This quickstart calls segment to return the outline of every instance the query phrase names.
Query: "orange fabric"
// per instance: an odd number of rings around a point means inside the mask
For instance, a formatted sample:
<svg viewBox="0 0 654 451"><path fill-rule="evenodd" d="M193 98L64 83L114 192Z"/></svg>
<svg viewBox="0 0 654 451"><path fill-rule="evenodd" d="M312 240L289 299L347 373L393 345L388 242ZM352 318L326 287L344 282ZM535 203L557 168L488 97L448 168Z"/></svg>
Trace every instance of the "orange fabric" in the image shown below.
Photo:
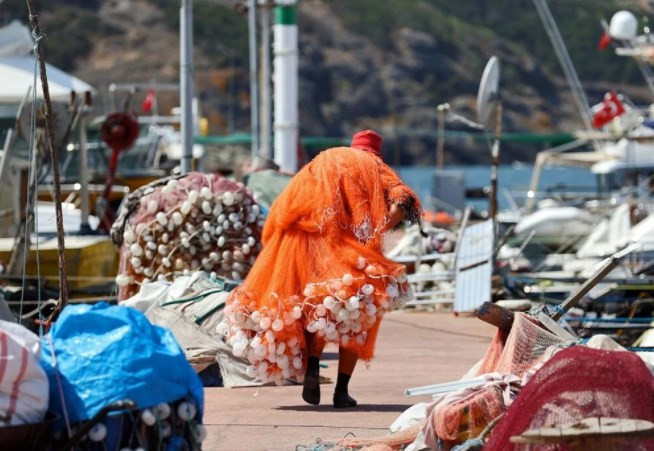
<svg viewBox="0 0 654 451"><path fill-rule="evenodd" d="M251 372L261 377L278 381L283 377L302 376L306 360L304 332L314 333L324 341L338 343L355 352L364 360L372 359L379 322L385 311L407 299L409 292L403 266L386 259L382 253L382 241L387 228L387 216L391 203L403 204L409 218L418 218L420 206L416 196L382 160L370 153L344 147L324 151L296 175L272 206L263 231L263 249L244 283L232 293L226 311L230 327L230 338L237 353L246 356L253 365ZM287 366L287 360L295 364Z"/></svg>

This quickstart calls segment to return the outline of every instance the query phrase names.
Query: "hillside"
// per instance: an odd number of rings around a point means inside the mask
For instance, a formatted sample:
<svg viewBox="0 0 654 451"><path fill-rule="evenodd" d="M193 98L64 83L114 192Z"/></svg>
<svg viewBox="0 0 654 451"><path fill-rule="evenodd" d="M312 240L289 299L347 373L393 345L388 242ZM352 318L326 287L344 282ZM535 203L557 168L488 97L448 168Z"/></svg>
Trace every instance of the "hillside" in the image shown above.
<svg viewBox="0 0 654 451"><path fill-rule="evenodd" d="M299 8L300 46L300 102L302 135L309 136L345 136L361 126L379 129L386 138L385 153L391 163L434 164L436 105L448 101L458 113L472 116L477 85L487 58L496 53L502 62L502 86L505 109L504 126L508 132L556 132L572 130L581 125L550 44L530 0L468 0L460 3L447 0L408 0L381 2L374 0L301 0ZM102 105L109 107L107 88L110 82L176 82L179 71L177 26L180 0L42 0L36 3L47 38L46 49L48 61L81 77L98 88ZM195 0L196 88L213 134L247 131L249 124L246 17L234 0ZM653 101L634 63L597 49L601 18L609 19L616 10L627 8L640 15L646 14L639 1L613 0L550 0L550 5L591 102L598 102L608 88L617 88L637 102ZM484 145L455 140L447 143L447 162L466 163L486 161L488 152ZM0 25L16 17L26 22L25 0L6 0L0 4ZM538 146L506 145L502 151L504 160L531 161ZM177 104L176 94L160 94L159 103L162 111Z"/></svg>

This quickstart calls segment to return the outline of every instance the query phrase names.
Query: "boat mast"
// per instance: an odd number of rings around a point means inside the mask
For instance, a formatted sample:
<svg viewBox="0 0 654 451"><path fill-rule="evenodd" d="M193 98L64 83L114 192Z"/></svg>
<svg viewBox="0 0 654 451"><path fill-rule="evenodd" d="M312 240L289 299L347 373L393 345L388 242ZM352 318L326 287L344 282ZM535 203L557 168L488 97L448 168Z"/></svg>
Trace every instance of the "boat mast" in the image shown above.
<svg viewBox="0 0 654 451"><path fill-rule="evenodd" d="M192 170L193 146L194 135L193 118L193 21L192 0L181 0L180 17L180 91L182 116L181 121L182 149L183 153L181 163L181 170L182 174L186 174Z"/></svg>
<svg viewBox="0 0 654 451"><path fill-rule="evenodd" d="M30 25L36 41L35 46L35 56L38 62L42 89L45 106L45 111L44 113L46 125L47 142L51 159L53 177L56 225L57 233L58 266L59 272L59 302L53 314L55 317L68 303L68 290L65 251L63 219L61 199L59 164L54 137L54 129L52 121L52 109L43 50L39 42L42 37L38 19L33 6L33 0L26 0L28 9Z"/></svg>
<svg viewBox="0 0 654 451"><path fill-rule="evenodd" d="M271 2L267 0L260 0L261 42L261 123L259 143L260 147L259 156L262 162L272 160L271 149L272 115L271 74L270 42L271 30Z"/></svg>
<svg viewBox="0 0 654 451"><path fill-rule="evenodd" d="M259 119L258 104L259 100L257 74L258 76L257 53L257 35L256 31L257 25L257 7L256 0L248 0L248 30L249 52L250 97L251 129L251 155L252 163L257 158L259 149Z"/></svg>
<svg viewBox="0 0 654 451"><path fill-rule="evenodd" d="M593 130L592 123L592 113L590 109L588 101L566 47L555 21L547 4L547 0L533 0L533 1L546 32L552 44L565 76L571 89L574 99L576 103L583 122L587 130Z"/></svg>

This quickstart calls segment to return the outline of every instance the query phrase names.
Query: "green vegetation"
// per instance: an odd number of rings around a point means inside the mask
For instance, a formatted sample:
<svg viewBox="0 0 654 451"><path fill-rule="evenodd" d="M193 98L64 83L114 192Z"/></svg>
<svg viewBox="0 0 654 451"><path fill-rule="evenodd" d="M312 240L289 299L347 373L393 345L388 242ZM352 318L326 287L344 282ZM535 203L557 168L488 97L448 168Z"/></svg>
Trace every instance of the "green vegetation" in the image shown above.
<svg viewBox="0 0 654 451"><path fill-rule="evenodd" d="M471 39L490 44L500 38L513 42L554 73L560 73L560 67L532 0L405 0L385 3L382 8L378 0L334 0L329 3L349 28L368 37L377 43L392 46L393 32L403 26L432 34L448 55L457 56ZM642 83L642 79L636 65L624 58L618 57L611 51L600 52L597 45L602 32L600 23L602 19L609 21L612 15L620 9L627 9L643 19L642 25L648 23L638 1L612 0L548 0L551 10L582 80L599 80Z"/></svg>
<svg viewBox="0 0 654 451"><path fill-rule="evenodd" d="M223 6L207 0L195 0L193 4L194 22L194 36L195 44L201 48L205 53L215 58L216 65L226 62L231 54L235 56L237 64L244 64L247 60L248 45L247 38L247 23L246 16L238 13L235 9ZM179 28L179 22L180 0L151 0L156 5L163 10L165 22L168 28L176 32Z"/></svg>
<svg viewBox="0 0 654 451"><path fill-rule="evenodd" d="M35 7L39 16L40 25L46 37L45 42L46 53L48 62L65 70L73 70L78 58L85 56L91 51L94 37L116 33L116 29L102 22L97 12L100 6L101 0L44 0L35 2ZM28 24L28 12L25 0L5 0L0 6L0 26L17 19L24 23Z"/></svg>

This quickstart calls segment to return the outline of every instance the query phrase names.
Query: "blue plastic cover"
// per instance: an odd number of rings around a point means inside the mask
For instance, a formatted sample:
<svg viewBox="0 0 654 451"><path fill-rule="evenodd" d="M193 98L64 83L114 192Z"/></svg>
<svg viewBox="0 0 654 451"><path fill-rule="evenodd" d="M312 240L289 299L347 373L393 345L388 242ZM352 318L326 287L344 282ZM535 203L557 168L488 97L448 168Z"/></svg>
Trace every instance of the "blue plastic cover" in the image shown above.
<svg viewBox="0 0 654 451"><path fill-rule="evenodd" d="M200 420L203 409L203 387L198 376L186 359L183 352L170 331L166 329L152 325L142 313L129 307L111 306L105 302L94 305L70 305L65 308L48 335L43 338L42 365L48 376L50 384L50 410L63 418L63 412L59 384L61 384L68 416L72 423L91 418L104 407L119 400L130 399L141 409L163 402L171 402L191 395L197 404ZM56 358L56 366L53 361L50 337ZM60 373L57 379L55 365Z"/></svg>

